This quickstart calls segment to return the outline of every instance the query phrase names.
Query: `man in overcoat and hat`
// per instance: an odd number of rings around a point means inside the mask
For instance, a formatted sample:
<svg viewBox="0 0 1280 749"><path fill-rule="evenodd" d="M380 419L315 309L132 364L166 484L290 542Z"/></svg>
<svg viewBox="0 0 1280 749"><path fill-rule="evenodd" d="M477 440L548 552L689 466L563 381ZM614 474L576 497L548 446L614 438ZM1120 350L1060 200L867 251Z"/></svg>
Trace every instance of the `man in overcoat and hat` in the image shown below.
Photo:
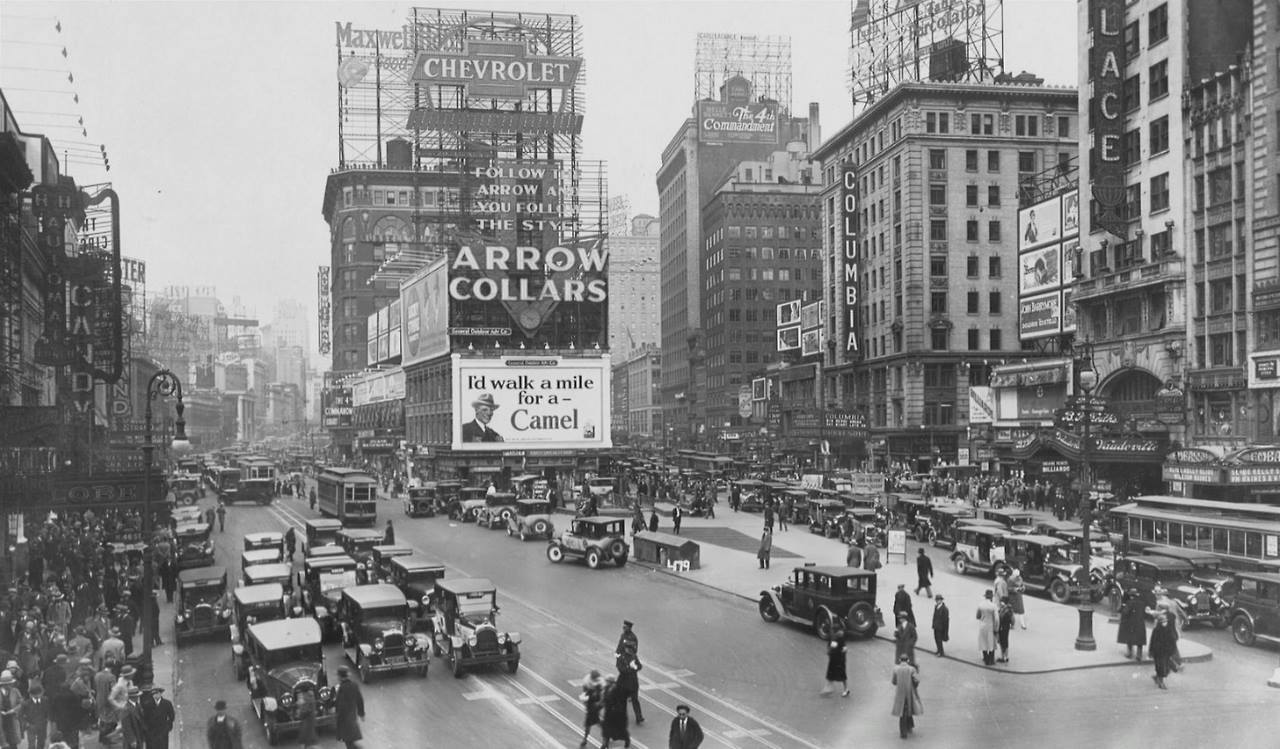
<svg viewBox="0 0 1280 749"><path fill-rule="evenodd" d="M484 392L471 403L475 413L475 417L472 422L467 422L462 425L462 442L503 442L503 438L495 431L489 425L497 405L492 394Z"/></svg>
<svg viewBox="0 0 1280 749"><path fill-rule="evenodd" d="M338 739L344 742L346 749L355 749L359 746L358 742L363 738L359 721L365 717L365 709L362 694L358 685L350 679L349 669L345 666L340 666L337 670L340 681L337 688L335 733Z"/></svg>
<svg viewBox="0 0 1280 749"><path fill-rule="evenodd" d="M149 685L142 690L145 696L142 701L141 709L147 749L169 749L169 736L173 728L176 716L175 709L172 702L163 697L164 688Z"/></svg>

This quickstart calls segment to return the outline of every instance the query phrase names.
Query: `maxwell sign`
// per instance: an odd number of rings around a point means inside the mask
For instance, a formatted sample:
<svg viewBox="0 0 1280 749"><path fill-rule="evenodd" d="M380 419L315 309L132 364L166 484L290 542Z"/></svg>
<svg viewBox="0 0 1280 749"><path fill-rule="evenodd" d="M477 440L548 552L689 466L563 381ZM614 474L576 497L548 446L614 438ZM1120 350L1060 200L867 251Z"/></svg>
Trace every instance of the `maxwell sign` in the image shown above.
<svg viewBox="0 0 1280 749"><path fill-rule="evenodd" d="M465 40L462 52L430 51L419 53L411 77L412 82L464 86L468 97L523 99L528 89L569 89L575 84L582 62L581 58L530 55L523 41Z"/></svg>

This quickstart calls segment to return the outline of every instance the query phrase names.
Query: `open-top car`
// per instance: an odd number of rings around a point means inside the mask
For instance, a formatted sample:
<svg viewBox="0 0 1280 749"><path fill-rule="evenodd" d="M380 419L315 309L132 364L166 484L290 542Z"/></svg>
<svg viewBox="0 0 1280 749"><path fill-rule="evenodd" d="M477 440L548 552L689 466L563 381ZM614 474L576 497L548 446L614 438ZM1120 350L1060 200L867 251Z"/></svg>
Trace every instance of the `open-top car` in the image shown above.
<svg viewBox="0 0 1280 749"><path fill-rule="evenodd" d="M417 553L414 548L406 545L386 544L374 545L370 550L370 555L368 563L370 581L387 582L391 571L390 562L394 557L409 556Z"/></svg>
<svg viewBox="0 0 1280 749"><path fill-rule="evenodd" d="M337 533L337 543L347 555L362 563L367 563L372 555L371 551L374 546L381 545L385 534L376 530L364 528L344 528Z"/></svg>
<svg viewBox="0 0 1280 749"><path fill-rule="evenodd" d="M526 500L517 500L514 512L508 520L507 529L508 536L517 536L523 541L529 538L545 538L550 539L554 534L554 526L551 519L551 512L550 503L545 500Z"/></svg>
<svg viewBox="0 0 1280 749"><path fill-rule="evenodd" d="M1233 587L1236 592L1229 614L1233 638L1241 645L1252 646L1259 640L1272 643L1280 643L1280 575L1273 572L1236 572Z"/></svg>
<svg viewBox="0 0 1280 749"><path fill-rule="evenodd" d="M436 582L436 610L433 627L434 648L436 653L447 658L454 676L460 678L470 666L504 663L509 673L516 673L519 665L521 636L514 632L500 632L495 625L499 609L496 600L496 588L489 580L481 578L441 579Z"/></svg>
<svg viewBox="0 0 1280 749"><path fill-rule="evenodd" d="M343 590L357 585L357 561L344 555L340 556L310 557L304 561L304 568L299 574L304 608L320 623L326 636L335 636L338 630L334 614Z"/></svg>
<svg viewBox="0 0 1280 749"><path fill-rule="evenodd" d="M357 669L363 682L368 682L374 673L415 670L421 678L427 675L431 650L429 636L412 634L409 628L410 608L405 596L397 586L388 584L374 584L344 589L338 608L338 617L342 633L342 643L346 657Z"/></svg>
<svg viewBox="0 0 1280 749"><path fill-rule="evenodd" d="M971 572L993 576L1004 563L1004 552L1003 537L1013 534L1006 527L962 524L956 530L955 535L956 541L950 559L956 572L963 575Z"/></svg>
<svg viewBox="0 0 1280 749"><path fill-rule="evenodd" d="M1188 561L1167 556L1142 555L1125 557L1116 562L1112 595L1117 601L1121 591L1136 589L1148 609L1154 609L1156 602L1155 588L1162 587L1167 591L1168 595L1181 603L1188 620L1188 624L1209 623L1216 627L1225 627L1228 623L1229 605L1212 590L1190 580L1196 568Z"/></svg>
<svg viewBox="0 0 1280 749"><path fill-rule="evenodd" d="M506 528L510 518L514 515L517 500L515 494L507 492L496 492L490 495L486 496L484 506L478 509L475 520L478 526L482 525L489 529Z"/></svg>
<svg viewBox="0 0 1280 749"><path fill-rule="evenodd" d="M420 486L409 487L403 502L403 508L406 516L411 518L418 517L433 517L436 513L438 497L437 482L427 482Z"/></svg>
<svg viewBox="0 0 1280 749"><path fill-rule="evenodd" d="M230 625L231 610L227 600L227 573L224 567L209 566L181 570L178 574L175 625L175 635L179 643L194 638L227 632Z"/></svg>
<svg viewBox="0 0 1280 749"><path fill-rule="evenodd" d="M277 552L279 560L283 560L285 551L284 534L274 531L246 533L243 538L243 547L244 551L263 550L273 550Z"/></svg>
<svg viewBox="0 0 1280 749"><path fill-rule="evenodd" d="M551 540L546 551L549 560L555 563L562 562L568 555L584 559L590 568L597 569L604 563L612 563L619 567L624 566L628 560L629 550L626 540L624 519L601 517L580 517L572 519L570 527Z"/></svg>
<svg viewBox="0 0 1280 749"><path fill-rule="evenodd" d="M398 587L408 600L411 618L411 631L430 631L435 610L434 601L435 583L446 575L443 563L421 556L415 556L396 557L390 560L390 575L387 582Z"/></svg>
<svg viewBox="0 0 1280 749"><path fill-rule="evenodd" d="M309 518L304 523L305 536L302 551L304 557L314 555L314 549L325 546L338 546L337 535L342 529L342 525L339 520L331 518Z"/></svg>
<svg viewBox="0 0 1280 749"><path fill-rule="evenodd" d="M471 522L475 521L478 513L485 505L487 489L483 487L464 487L459 490L457 499L450 504L449 511L450 519L462 522Z"/></svg>
<svg viewBox="0 0 1280 749"><path fill-rule="evenodd" d="M200 567L212 565L214 561L214 549L210 540L211 526L203 522L179 525L174 531L174 551L177 569Z"/></svg>
<svg viewBox="0 0 1280 749"><path fill-rule="evenodd" d="M286 618L288 614L285 602L287 597L282 586L278 582L259 585L240 586L233 592L230 636L232 651L232 660L235 665L237 679L245 679L249 665L245 640L248 627L261 622L275 621Z"/></svg>
<svg viewBox="0 0 1280 749"><path fill-rule="evenodd" d="M1094 600L1101 599L1102 588L1095 589L1083 573L1081 566L1070 559L1069 544L1064 540L1044 535L1019 534L1006 536L1002 540L1004 547L1004 565L1019 570L1026 588L1033 592L1045 592L1055 602L1066 603L1075 598Z"/></svg>
<svg viewBox="0 0 1280 749"><path fill-rule="evenodd" d="M852 635L865 638L873 636L879 627L884 626L883 614L875 604L877 576L875 572L856 568L829 566L805 566L794 568L792 576L782 584L761 592L758 606L761 617L768 623L783 619L813 627L816 635L828 641L834 636Z"/></svg>
<svg viewBox="0 0 1280 749"><path fill-rule="evenodd" d="M305 682L315 693L315 720L317 728L334 727L336 717L336 691L329 686L325 667L320 626L313 618L288 618L249 626L245 640L251 706L257 719L263 726L269 744L275 745L283 735L297 731L301 726L301 716L298 709L298 692Z"/></svg>
<svg viewBox="0 0 1280 749"><path fill-rule="evenodd" d="M279 583L288 592L293 591L293 573L292 566L287 563L253 565L243 568L241 577L243 585L250 586L272 583Z"/></svg>

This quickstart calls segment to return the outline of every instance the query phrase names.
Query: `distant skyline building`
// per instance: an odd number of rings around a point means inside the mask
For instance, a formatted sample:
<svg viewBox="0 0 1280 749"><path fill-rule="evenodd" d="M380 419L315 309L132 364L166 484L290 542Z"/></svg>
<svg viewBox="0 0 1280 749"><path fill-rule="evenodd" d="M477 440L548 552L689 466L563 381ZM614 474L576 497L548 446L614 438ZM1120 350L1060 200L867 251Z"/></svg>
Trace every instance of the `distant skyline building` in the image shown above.
<svg viewBox="0 0 1280 749"><path fill-rule="evenodd" d="M648 214L640 214L631 218L629 222L620 228L623 233L611 233L608 240L611 286L609 301L609 347L615 363L625 361L633 350L649 345L659 345L661 338L661 322L659 262L659 220Z"/></svg>

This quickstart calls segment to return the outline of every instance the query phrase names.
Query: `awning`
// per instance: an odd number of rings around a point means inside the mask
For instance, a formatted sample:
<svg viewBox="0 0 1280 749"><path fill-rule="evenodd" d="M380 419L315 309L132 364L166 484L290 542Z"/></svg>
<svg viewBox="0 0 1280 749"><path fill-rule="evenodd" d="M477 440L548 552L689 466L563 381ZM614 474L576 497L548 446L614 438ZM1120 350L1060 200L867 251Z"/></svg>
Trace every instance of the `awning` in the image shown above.
<svg viewBox="0 0 1280 749"><path fill-rule="evenodd" d="M990 380L991 387L1033 387L1041 385L1070 382L1071 364L1069 360L1050 360L1024 364L1000 366L993 368Z"/></svg>

